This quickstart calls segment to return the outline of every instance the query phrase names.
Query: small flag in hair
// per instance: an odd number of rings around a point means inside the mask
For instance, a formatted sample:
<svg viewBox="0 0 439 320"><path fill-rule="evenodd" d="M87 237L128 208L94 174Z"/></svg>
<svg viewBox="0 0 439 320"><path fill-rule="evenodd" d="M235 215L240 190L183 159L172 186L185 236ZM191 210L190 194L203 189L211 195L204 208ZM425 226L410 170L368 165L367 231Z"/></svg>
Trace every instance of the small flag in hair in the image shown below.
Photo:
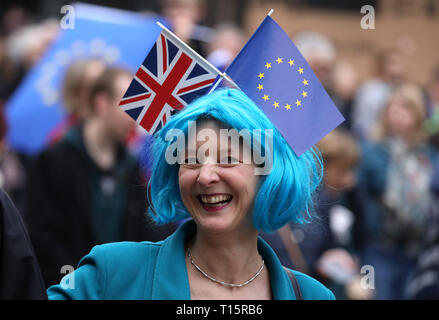
<svg viewBox="0 0 439 320"><path fill-rule="evenodd" d="M285 32L271 17L267 16L230 66L225 72L264 112L281 133L297 155L299 156L310 148L328 133L338 126L344 119L307 62Z"/></svg>
<svg viewBox="0 0 439 320"><path fill-rule="evenodd" d="M196 98L207 93L215 80L219 72L177 38L171 32L164 28L144 61L136 73L134 78L119 104L119 106L151 135L161 129L173 114L182 109Z"/></svg>

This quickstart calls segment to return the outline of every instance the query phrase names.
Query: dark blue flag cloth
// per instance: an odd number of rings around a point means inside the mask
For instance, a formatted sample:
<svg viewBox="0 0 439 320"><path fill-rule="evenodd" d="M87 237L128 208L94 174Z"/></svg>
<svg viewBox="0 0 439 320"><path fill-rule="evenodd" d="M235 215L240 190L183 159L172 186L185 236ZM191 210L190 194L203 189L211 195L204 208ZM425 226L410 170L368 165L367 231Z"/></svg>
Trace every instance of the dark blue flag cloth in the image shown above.
<svg viewBox="0 0 439 320"><path fill-rule="evenodd" d="M271 17L267 16L227 70L226 74L259 106L282 134L297 155L299 156L310 148L322 138L345 120L302 55L288 36L282 29Z"/></svg>

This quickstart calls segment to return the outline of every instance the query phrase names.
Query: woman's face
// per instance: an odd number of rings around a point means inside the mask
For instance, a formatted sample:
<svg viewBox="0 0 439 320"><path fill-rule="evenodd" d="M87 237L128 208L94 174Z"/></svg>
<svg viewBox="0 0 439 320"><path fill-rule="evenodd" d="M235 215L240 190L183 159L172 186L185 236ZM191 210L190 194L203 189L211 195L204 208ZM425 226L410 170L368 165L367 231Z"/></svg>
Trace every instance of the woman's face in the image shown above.
<svg viewBox="0 0 439 320"><path fill-rule="evenodd" d="M258 187L259 176L255 175L255 168L253 164L243 163L244 153L249 151L239 147L239 159L235 159L232 155L230 146L220 136L220 129L215 121L209 120L197 125L197 133L204 129L211 129L215 137L193 143L197 150L190 150L191 142L189 140L185 160L192 151L195 156L200 149L209 151L203 152L205 156L204 160L197 156L197 164L184 163L180 165L179 174L179 184L182 201L199 227L213 233L225 233L238 230L253 229L252 218L253 203ZM218 152L211 152L214 148Z"/></svg>

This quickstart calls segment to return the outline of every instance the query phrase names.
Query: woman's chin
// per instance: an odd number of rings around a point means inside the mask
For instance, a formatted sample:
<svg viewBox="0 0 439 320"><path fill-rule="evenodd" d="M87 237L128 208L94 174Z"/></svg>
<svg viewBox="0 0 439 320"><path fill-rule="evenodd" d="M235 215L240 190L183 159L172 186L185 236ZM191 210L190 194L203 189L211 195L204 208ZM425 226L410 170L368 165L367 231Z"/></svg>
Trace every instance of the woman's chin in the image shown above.
<svg viewBox="0 0 439 320"><path fill-rule="evenodd" d="M238 231L239 233L246 232L253 227L251 223L246 221L240 220L238 222L237 216L233 214L229 215L224 214L223 216L219 214L209 214L207 213L200 216L195 219L198 227L210 235L231 234Z"/></svg>
<svg viewBox="0 0 439 320"><path fill-rule="evenodd" d="M230 212L224 211L225 212L217 211L213 212L209 211L203 211L194 219L197 223L198 227L209 232L210 234L214 234L227 233L236 228L238 222L235 220L237 216Z"/></svg>
<svg viewBox="0 0 439 320"><path fill-rule="evenodd" d="M207 231L212 234L226 233L232 229L234 224L228 219L226 217L212 216L204 216L197 219L197 223L198 227L203 229Z"/></svg>

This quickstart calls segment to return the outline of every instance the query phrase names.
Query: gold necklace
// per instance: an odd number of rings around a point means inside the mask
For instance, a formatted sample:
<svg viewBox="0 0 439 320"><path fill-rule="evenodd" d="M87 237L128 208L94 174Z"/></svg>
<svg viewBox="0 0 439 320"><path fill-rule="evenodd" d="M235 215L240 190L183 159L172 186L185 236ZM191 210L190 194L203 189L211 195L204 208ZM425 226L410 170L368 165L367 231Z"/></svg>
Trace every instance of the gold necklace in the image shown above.
<svg viewBox="0 0 439 320"><path fill-rule="evenodd" d="M201 274L210 280L221 285L229 287L242 287L248 284L258 277L262 271L264 267L264 261L262 258L262 264L258 271L248 280L244 282L239 284L227 283L223 281L218 280L209 275L200 268L194 261L190 253L190 249L189 246L187 252L191 263Z"/></svg>

